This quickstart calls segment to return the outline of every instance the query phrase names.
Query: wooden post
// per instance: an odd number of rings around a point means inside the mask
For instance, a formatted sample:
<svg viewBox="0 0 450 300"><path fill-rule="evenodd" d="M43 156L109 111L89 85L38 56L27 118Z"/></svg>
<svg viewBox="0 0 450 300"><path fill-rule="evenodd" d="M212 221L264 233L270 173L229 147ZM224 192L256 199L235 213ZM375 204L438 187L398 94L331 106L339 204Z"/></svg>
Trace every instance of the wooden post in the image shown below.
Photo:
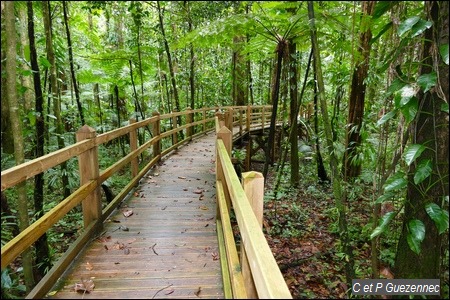
<svg viewBox="0 0 450 300"><path fill-rule="evenodd" d="M242 173L242 183L244 191L249 201L257 220L262 228L263 216L263 209L264 187L264 178L262 174L258 172L251 171ZM242 274L243 276L248 298L251 299L257 299L258 296L251 271L250 264L249 264L244 245L246 243L241 242L240 258Z"/></svg>
<svg viewBox="0 0 450 300"><path fill-rule="evenodd" d="M186 110L191 112L186 115L186 124L192 124L194 120L194 115L192 111L194 111L189 107L187 107ZM194 132L194 127L192 126L190 126L186 128L187 133L187 137L190 138L191 138Z"/></svg>
<svg viewBox="0 0 450 300"><path fill-rule="evenodd" d="M229 107L225 113L225 125L232 133L233 131L233 108Z"/></svg>
<svg viewBox="0 0 450 300"><path fill-rule="evenodd" d="M261 122L262 126L262 133L264 133L265 123L265 106L262 107L262 112L261 116L262 118Z"/></svg>
<svg viewBox="0 0 450 300"><path fill-rule="evenodd" d="M239 107L239 136L242 136L243 124L243 115L244 115L242 110L242 106L240 109Z"/></svg>
<svg viewBox="0 0 450 300"><path fill-rule="evenodd" d="M160 134L160 113L156 111L152 113L153 118L154 117L157 117L157 119L153 124L153 136L158 139L157 140L153 146L153 156L156 157L161 155L161 142L159 138Z"/></svg>
<svg viewBox="0 0 450 300"><path fill-rule="evenodd" d="M178 143L178 134L176 131L172 136L172 145L174 145ZM172 129L176 129L178 125L177 124L177 118L176 116L172 116ZM173 113L179 111L175 108L173 111Z"/></svg>
<svg viewBox="0 0 450 300"><path fill-rule="evenodd" d="M247 106L246 117L246 131L249 132L250 132L250 128L251 116L251 106L249 105Z"/></svg>
<svg viewBox="0 0 450 300"><path fill-rule="evenodd" d="M130 131L130 152L136 151L138 146L137 139L137 129L135 130ZM138 175L139 169L138 157L136 157L131 160L131 168L132 178L136 177ZM132 124L136 123L136 119L133 118L129 120L130 124Z"/></svg>
<svg viewBox="0 0 450 300"><path fill-rule="evenodd" d="M225 118L224 114L220 112L216 112L215 115L218 119L218 128L216 123L216 134L224 125L225 127Z"/></svg>
<svg viewBox="0 0 450 300"><path fill-rule="evenodd" d="M223 142L227 151L228 154L231 158L232 142L232 134L230 130L226 127L224 126L223 125L217 133L216 138L217 140L221 139ZM216 157L215 161L216 165L216 181L220 180L225 185L226 183L222 165L218 154L217 145L217 141L216 143ZM227 205L229 210L231 210L231 200L228 189L224 189L224 192ZM221 215L220 214L219 207L217 207L217 216Z"/></svg>
<svg viewBox="0 0 450 300"><path fill-rule="evenodd" d="M203 131L206 135L207 126L206 125L206 108L203 108Z"/></svg>
<svg viewBox="0 0 450 300"><path fill-rule="evenodd" d="M98 147L96 146L88 150L78 156L80 179L80 186L92 180L97 180L99 176ZM93 221L97 221L101 218L102 210L101 195L100 184L98 184L97 188L82 201L82 209L83 213L84 227L87 228ZM76 136L77 142L88 139L92 139L96 137L96 130L86 125L85 125L77 131ZM98 222L99 231L102 225L101 222Z"/></svg>

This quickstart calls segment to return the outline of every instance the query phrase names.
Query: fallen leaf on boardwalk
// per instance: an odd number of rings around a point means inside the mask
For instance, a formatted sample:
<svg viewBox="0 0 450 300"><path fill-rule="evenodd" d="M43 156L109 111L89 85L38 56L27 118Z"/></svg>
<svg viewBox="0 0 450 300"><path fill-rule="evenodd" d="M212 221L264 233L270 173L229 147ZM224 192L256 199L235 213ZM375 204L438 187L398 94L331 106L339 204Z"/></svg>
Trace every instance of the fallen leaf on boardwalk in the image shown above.
<svg viewBox="0 0 450 300"><path fill-rule="evenodd" d="M85 280L81 279L81 283L76 283L74 287L74 288L76 292L85 293L89 293L93 290L95 286L93 281L91 280Z"/></svg>
<svg viewBox="0 0 450 300"><path fill-rule="evenodd" d="M174 291L174 289L172 289L168 291L164 294L166 295L169 295L173 293Z"/></svg>
<svg viewBox="0 0 450 300"><path fill-rule="evenodd" d="M138 191L137 193L136 191L134 194L135 197L138 197L139 195Z"/></svg>
<svg viewBox="0 0 450 300"><path fill-rule="evenodd" d="M124 254L127 255L131 252L130 251L129 248L124 248Z"/></svg>
<svg viewBox="0 0 450 300"><path fill-rule="evenodd" d="M103 242L109 242L111 240L111 236L103 236L99 238L98 237L98 241Z"/></svg>
<svg viewBox="0 0 450 300"><path fill-rule="evenodd" d="M198 288L198 289L194 294L199 297L199 295L201 292L201 287Z"/></svg>
<svg viewBox="0 0 450 300"><path fill-rule="evenodd" d="M203 190L202 189L198 189L194 191L193 192L193 193L198 194L202 194L203 192Z"/></svg>
<svg viewBox="0 0 450 300"><path fill-rule="evenodd" d="M179 179L186 179L186 177L184 176L178 176Z"/></svg>
<svg viewBox="0 0 450 300"><path fill-rule="evenodd" d="M201 201L204 199L204 195L202 194L199 198L200 202Z"/></svg>
<svg viewBox="0 0 450 300"><path fill-rule="evenodd" d="M184 188L183 191L188 191L188 189L186 188Z"/></svg>
<svg viewBox="0 0 450 300"><path fill-rule="evenodd" d="M113 247L113 249L120 250L124 248L124 244L122 243L116 242Z"/></svg>
<svg viewBox="0 0 450 300"><path fill-rule="evenodd" d="M133 213L133 211L131 210L126 210L128 211L124 211L123 214L125 217L128 217L132 215Z"/></svg>
<svg viewBox="0 0 450 300"><path fill-rule="evenodd" d="M219 254L216 252L215 252L211 253L211 254L214 261L219 259Z"/></svg>
<svg viewBox="0 0 450 300"><path fill-rule="evenodd" d="M204 206L200 206L200 209L204 210L208 210L208 207Z"/></svg>
<svg viewBox="0 0 450 300"><path fill-rule="evenodd" d="M86 270L90 270L88 271L93 270L93 268L92 263L91 265L88 261L86 264Z"/></svg>

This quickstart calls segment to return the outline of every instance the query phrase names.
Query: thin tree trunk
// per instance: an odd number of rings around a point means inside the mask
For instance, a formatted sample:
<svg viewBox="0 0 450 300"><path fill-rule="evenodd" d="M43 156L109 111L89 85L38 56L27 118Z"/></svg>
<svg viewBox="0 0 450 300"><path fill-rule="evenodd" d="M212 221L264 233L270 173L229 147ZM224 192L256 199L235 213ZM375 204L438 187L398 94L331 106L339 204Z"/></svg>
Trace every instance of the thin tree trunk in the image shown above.
<svg viewBox="0 0 450 300"><path fill-rule="evenodd" d="M180 106L179 97L176 82L175 74L172 61L171 54L167 40L164 28L163 15L163 13L160 6L160 2L158 0L157 2L157 6L159 19L159 23L161 31L163 38L164 45L168 60L169 70L171 78L171 81L173 89L175 104L177 111L181 111ZM181 116L177 116L177 122L180 127L181 125ZM184 138L183 131L179 131L182 139Z"/></svg>
<svg viewBox="0 0 450 300"><path fill-rule="evenodd" d="M318 116L318 108L317 85L314 85L314 96L313 100L314 104L314 121L315 141L316 155L317 173L319 180L320 183L324 183L330 181L327 175L325 167L323 163L323 159L321 154L320 145L319 135ZM314 82L316 82L316 74L314 74Z"/></svg>
<svg viewBox="0 0 450 300"><path fill-rule="evenodd" d="M320 104L327 144L328 152L330 156L330 162L332 178L333 191L336 203L336 206L339 212L339 226L341 243L343 252L346 254L347 258L345 266L347 284L350 286L354 278L354 270L353 268L354 262L352 250L349 243L346 214L346 203L344 194L342 188L342 179L338 167L338 163L333 146L331 126L329 119L327 105L325 97L325 91L323 77L321 67L321 62L316 33L313 2L308 0L308 13L311 31L311 40L313 49L314 61L314 69L317 80L318 91L317 96Z"/></svg>
<svg viewBox="0 0 450 300"><path fill-rule="evenodd" d="M289 75L290 107L290 133L289 137L290 141L291 175L290 179L291 183L294 187L298 186L299 180L299 167L298 144L298 126L297 122L298 112L298 101L297 68L296 45L292 39L289 44L289 69L290 77Z"/></svg>
<svg viewBox="0 0 450 300"><path fill-rule="evenodd" d="M36 135L34 152L36 158L44 155L44 117L43 96L41 87L40 74L37 59L37 54L35 45L34 18L32 2L28 0L28 19L29 17L28 27L30 50L30 54L31 66L33 73L35 96L35 110L37 114L36 119ZM44 276L46 269L51 268L51 261L46 232L35 242L36 256L40 258L41 263L37 267L38 274L37 275L40 279ZM36 217L39 218L44 215L44 181L43 172L34 176L34 205Z"/></svg>
<svg viewBox="0 0 450 300"><path fill-rule="evenodd" d="M24 162L24 148L21 123L19 115L19 107L17 99L16 80L16 46L17 44L16 37L15 18L14 7L14 2L4 2L5 12L6 53L6 91L10 116L11 128L13 133L14 149L14 155L17 166ZM25 230L29 225L28 210L28 204L26 190L26 182L23 182L17 186L18 202L19 226L21 231ZM22 252L22 263L24 274L25 283L28 293L34 285L33 268L32 253L30 247ZM27 2L31 5L30 1Z"/></svg>
<svg viewBox="0 0 450 300"><path fill-rule="evenodd" d="M31 80L31 76L27 76L21 75L21 84L25 89L23 94L24 106L24 110L27 112L31 111L33 107L33 84ZM29 45L28 37L27 32L27 26L26 22L19 22L20 34L21 54L25 59L25 50ZM19 16L19 20L27 20L27 12L25 7L21 5L18 6ZM30 68L24 59L20 67L24 70L30 70Z"/></svg>
<svg viewBox="0 0 450 300"><path fill-rule="evenodd" d="M64 21L66 30L67 40L68 45L69 59L71 74L73 87L75 92L75 96L79 113L80 117L81 125L85 125L85 120L82 105L80 99L80 95L76 78L73 60L73 55L71 39L70 31L68 22L67 1L63 1L63 7Z"/></svg>
<svg viewBox="0 0 450 300"><path fill-rule="evenodd" d="M373 14L376 3L376 1L362 1L362 22L366 23L366 30L360 34L360 42L358 47L360 60L357 60L352 79L352 85L349 104L349 111L347 127L346 150L344 154L344 181L357 177L361 172L361 161L357 158L358 154L358 148L361 143L361 137L360 132L362 125L364 113L364 105L366 89L365 81L367 77L369 66L369 58L371 45L370 42L372 35L368 19Z"/></svg>
<svg viewBox="0 0 450 300"><path fill-rule="evenodd" d="M267 144L266 156L263 173L264 178L267 178L267 176L269 165L272 165L274 160L273 153L273 146L275 138L276 123L276 119L278 106L278 102L280 86L281 73L282 63L283 56L287 46L287 42L284 40L279 40L276 51L277 55L276 60L275 70L274 86L272 89L271 97L273 106L272 111L271 120L268 139Z"/></svg>
<svg viewBox="0 0 450 300"><path fill-rule="evenodd" d="M61 105L59 100L57 84L57 79L56 64L55 55L53 50L52 33L52 27L50 13L50 1L42 1L42 8L44 21L44 25L46 36L46 42L47 56L50 63L50 77L51 93L53 101L53 112L56 118L55 123L56 131L57 135L58 149L61 149L65 147L64 138L63 140L64 128L63 123L61 117ZM69 180L67 173L67 163L65 162L61 164L61 173L62 185L64 193L64 198L66 198L70 195Z"/></svg>

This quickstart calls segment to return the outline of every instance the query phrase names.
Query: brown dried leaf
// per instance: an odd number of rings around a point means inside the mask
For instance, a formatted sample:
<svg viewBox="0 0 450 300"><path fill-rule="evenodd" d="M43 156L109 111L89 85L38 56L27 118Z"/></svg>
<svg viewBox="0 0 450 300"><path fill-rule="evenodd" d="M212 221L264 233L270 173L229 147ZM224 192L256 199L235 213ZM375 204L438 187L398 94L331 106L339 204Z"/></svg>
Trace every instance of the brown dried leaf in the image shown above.
<svg viewBox="0 0 450 300"><path fill-rule="evenodd" d="M92 263L91 265L88 261L86 264L86 270L90 270L88 271L93 270L93 268Z"/></svg>
<svg viewBox="0 0 450 300"><path fill-rule="evenodd" d="M174 289L172 289L168 290L166 293L165 291L165 295L169 295L173 293L174 291Z"/></svg>
<svg viewBox="0 0 450 300"><path fill-rule="evenodd" d="M124 211L123 214L125 217L129 217L129 216L133 215L133 211L131 210L126 210L128 211Z"/></svg>
<svg viewBox="0 0 450 300"><path fill-rule="evenodd" d="M215 261L219 259L219 254L216 252L212 252L214 253L211 253L213 260Z"/></svg>
<svg viewBox="0 0 450 300"><path fill-rule="evenodd" d="M199 208L203 210L208 210L208 207L204 206L200 206Z"/></svg>
<svg viewBox="0 0 450 300"><path fill-rule="evenodd" d="M203 192L203 190L202 189L198 189L194 191L193 192L193 193L198 194L202 194Z"/></svg>
<svg viewBox="0 0 450 300"><path fill-rule="evenodd" d="M179 179L186 179L186 177L184 176L178 176Z"/></svg>
<svg viewBox="0 0 450 300"><path fill-rule="evenodd" d="M199 297L199 293L200 294L202 290L200 286L198 289L194 294Z"/></svg>
<svg viewBox="0 0 450 300"><path fill-rule="evenodd" d="M81 279L81 283L76 283L74 287L74 289L76 292L85 293L89 293L93 290L95 286L93 281L91 280L85 280Z"/></svg>

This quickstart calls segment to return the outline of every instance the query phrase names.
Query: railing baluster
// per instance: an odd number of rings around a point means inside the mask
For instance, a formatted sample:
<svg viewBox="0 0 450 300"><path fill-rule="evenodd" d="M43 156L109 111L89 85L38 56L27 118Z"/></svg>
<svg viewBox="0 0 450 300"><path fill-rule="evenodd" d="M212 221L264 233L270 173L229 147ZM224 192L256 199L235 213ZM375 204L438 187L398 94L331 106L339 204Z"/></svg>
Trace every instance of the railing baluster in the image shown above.
<svg viewBox="0 0 450 300"><path fill-rule="evenodd" d="M98 180L99 176L98 147L99 146L95 146L78 156L80 179L80 186L92 180ZM82 205L84 225L85 229L92 222L100 219L102 214L100 183L97 188L82 201ZM86 125L85 125L77 131L76 136L77 142L79 142L88 139L94 139L96 136L96 130ZM98 226L100 227L103 225L99 222Z"/></svg>
<svg viewBox="0 0 450 300"><path fill-rule="evenodd" d="M264 187L264 176L259 172L252 171L248 172L242 173L242 185L245 193L249 201L257 220L262 228L263 216L263 209ZM249 264L244 245L244 243L241 243L241 248L240 257L241 267L248 298L253 299L259 298L258 296Z"/></svg>
<svg viewBox="0 0 450 300"><path fill-rule="evenodd" d="M153 118L154 117L157 117L157 119L153 124L153 135L154 137L158 137L160 135L160 113L156 111L152 113ZM158 138L158 139L153 146L153 157L155 158L159 156L161 156L161 140Z"/></svg>
<svg viewBox="0 0 450 300"><path fill-rule="evenodd" d="M138 146L137 139L137 129L135 130L130 131L129 136L130 134L130 152L132 152L136 150ZM138 157L136 157L132 159L131 164L131 168L132 178L136 177L139 171L139 168ZM130 124L132 124L136 123L136 119L133 118L129 120Z"/></svg>

